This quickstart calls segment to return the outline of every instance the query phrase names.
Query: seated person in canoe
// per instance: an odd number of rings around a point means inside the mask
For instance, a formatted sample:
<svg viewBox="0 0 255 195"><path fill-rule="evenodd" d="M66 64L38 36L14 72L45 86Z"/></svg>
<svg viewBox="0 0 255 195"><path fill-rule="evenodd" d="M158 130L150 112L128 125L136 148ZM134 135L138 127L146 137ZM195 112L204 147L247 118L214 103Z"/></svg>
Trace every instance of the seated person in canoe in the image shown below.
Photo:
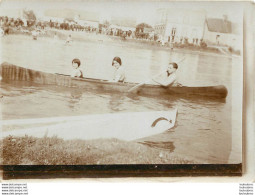
<svg viewBox="0 0 255 195"><path fill-rule="evenodd" d="M158 75L151 79L155 82L161 85L166 87L171 86L180 86L180 83L179 85L176 79L176 72L178 68L178 67L177 63L173 62L170 62L168 66L166 71Z"/></svg>
<svg viewBox="0 0 255 195"><path fill-rule="evenodd" d="M125 78L125 71L123 67L122 66L121 58L117 57L114 57L113 62L112 60L112 65L115 69L114 75L113 78L113 82L124 82Z"/></svg>
<svg viewBox="0 0 255 195"><path fill-rule="evenodd" d="M73 70L71 74L71 77L82 78L83 78L83 73L81 69L80 71L80 67L79 69L81 63L79 59L76 58L72 60L72 64Z"/></svg>

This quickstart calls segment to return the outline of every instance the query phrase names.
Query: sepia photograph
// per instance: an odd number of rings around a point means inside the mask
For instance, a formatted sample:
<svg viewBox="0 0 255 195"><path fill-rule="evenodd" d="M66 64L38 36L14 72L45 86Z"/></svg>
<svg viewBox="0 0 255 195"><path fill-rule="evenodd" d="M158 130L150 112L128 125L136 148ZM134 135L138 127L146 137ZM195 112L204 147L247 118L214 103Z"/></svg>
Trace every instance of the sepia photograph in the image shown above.
<svg viewBox="0 0 255 195"><path fill-rule="evenodd" d="M0 73L1 85L0 92L1 118L1 164L7 179L14 168L26 178L26 170L44 173L68 171L91 177L103 174L111 176L129 176L214 175L242 176L243 104L243 4L239 2L184 2L122 1L24 1L20 2L11 0L0 2Z"/></svg>

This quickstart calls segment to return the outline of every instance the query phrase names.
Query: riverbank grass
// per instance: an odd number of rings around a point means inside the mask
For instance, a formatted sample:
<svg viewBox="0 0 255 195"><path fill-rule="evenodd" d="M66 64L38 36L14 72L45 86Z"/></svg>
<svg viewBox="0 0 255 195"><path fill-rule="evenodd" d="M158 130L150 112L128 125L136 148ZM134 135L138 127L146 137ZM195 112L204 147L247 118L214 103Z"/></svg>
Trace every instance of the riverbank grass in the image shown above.
<svg viewBox="0 0 255 195"><path fill-rule="evenodd" d="M175 156L168 151L164 151L149 147L145 145L134 142L127 142L114 139L109 139L105 140L101 139L97 140L64 140L57 137L50 137L38 138L26 136L22 137L17 137L9 136L1 140L1 164L4 165L68 165L111 164L193 164L195 162Z"/></svg>

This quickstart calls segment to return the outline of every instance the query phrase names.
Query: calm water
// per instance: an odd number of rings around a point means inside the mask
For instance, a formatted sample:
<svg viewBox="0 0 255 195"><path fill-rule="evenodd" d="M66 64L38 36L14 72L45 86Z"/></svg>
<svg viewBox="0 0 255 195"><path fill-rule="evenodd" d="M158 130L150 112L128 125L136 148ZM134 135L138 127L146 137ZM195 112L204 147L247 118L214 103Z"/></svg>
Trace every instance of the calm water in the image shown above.
<svg viewBox="0 0 255 195"><path fill-rule="evenodd" d="M71 62L73 58L78 58L82 61L81 68L87 77L110 79L113 72L111 61L114 56L120 56L126 69L127 81L142 82L161 71L170 60L177 61L185 56L185 61L179 64L178 81L184 85L194 86L223 84L230 90L226 101L213 101L193 98L185 99L174 97L165 98L135 97L98 93L92 91L82 92L76 89L70 89L58 87L50 87L30 85L2 83L1 93L5 97L1 98L2 114L3 119L34 118L91 114L121 112L130 112L166 110L177 107L178 109L177 126L170 131L151 137L139 141L161 150L165 150L205 163L241 163L241 102L239 98L241 91L242 81L240 75L242 75L242 58L230 58L218 55L196 54L185 54L178 52L171 52L167 50L159 50L132 46L128 44L119 42L113 43L99 41L95 42L87 42L75 41L69 46L64 46L64 42L60 40L55 41L49 38L40 38L34 42L31 37L19 35L2 38L2 61L6 61L17 65L47 72L69 74L71 70Z"/></svg>

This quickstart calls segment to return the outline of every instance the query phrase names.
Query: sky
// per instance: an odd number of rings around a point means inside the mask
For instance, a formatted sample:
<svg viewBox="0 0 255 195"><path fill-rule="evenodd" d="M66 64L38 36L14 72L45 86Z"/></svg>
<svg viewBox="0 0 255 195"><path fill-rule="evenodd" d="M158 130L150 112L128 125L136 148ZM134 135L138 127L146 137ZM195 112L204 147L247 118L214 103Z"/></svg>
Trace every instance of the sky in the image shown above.
<svg viewBox="0 0 255 195"><path fill-rule="evenodd" d="M153 25L155 21L156 14L156 10L160 8L190 9L202 9L206 11L208 17L221 18L225 15L228 15L228 19L241 24L243 19L242 14L242 4L238 2L160 2L138 1L134 2L130 1L129 2L125 1L120 2L100 1L96 2L90 1L85 2L69 1L56 1L52 2L46 1L27 0L25 1L3 0L0 5L0 9L19 9L26 8L34 10L38 17L43 17L44 11L48 9L63 9L67 8L72 9L77 9L87 11L96 12L101 16L101 20L109 20L111 16L120 17L128 17L135 18L138 23L144 22Z"/></svg>

